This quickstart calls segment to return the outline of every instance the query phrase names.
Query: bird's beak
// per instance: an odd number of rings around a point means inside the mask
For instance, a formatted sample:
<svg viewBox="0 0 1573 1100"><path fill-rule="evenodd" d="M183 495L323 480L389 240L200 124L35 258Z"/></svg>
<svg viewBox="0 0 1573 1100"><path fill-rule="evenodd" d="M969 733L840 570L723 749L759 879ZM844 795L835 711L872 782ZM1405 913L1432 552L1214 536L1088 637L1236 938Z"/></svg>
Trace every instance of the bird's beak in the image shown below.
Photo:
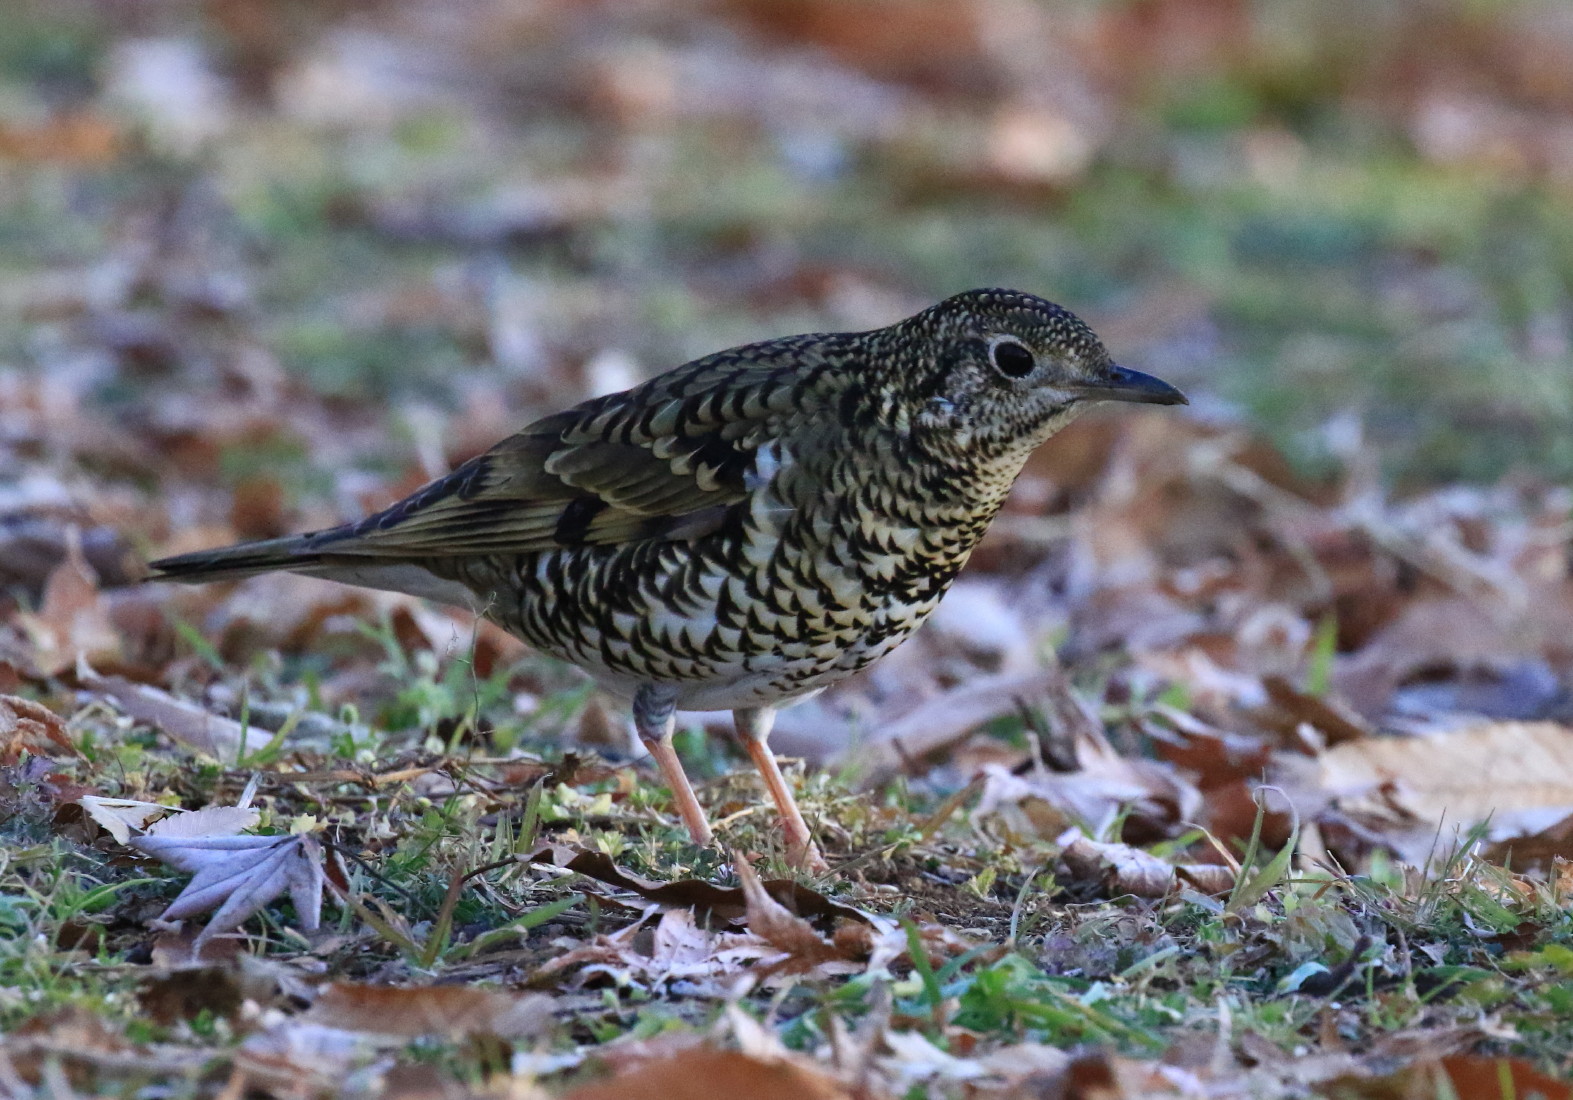
<svg viewBox="0 0 1573 1100"><path fill-rule="evenodd" d="M1115 365L1104 378L1095 382L1081 383L1072 389L1086 399L1174 405L1188 404L1188 400L1182 392L1173 386L1153 376Z"/></svg>

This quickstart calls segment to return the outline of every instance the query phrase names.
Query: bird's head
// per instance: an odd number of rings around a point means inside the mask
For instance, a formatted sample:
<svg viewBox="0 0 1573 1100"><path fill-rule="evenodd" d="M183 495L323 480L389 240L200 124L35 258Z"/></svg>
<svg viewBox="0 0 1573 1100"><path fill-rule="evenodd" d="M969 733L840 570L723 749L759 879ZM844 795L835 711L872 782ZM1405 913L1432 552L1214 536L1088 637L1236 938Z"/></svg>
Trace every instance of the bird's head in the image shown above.
<svg viewBox="0 0 1573 1100"><path fill-rule="evenodd" d="M1124 401L1157 404L1187 404L1180 390L1154 377L1117 365L1092 330L1074 314L1042 298L1012 290L984 289L958 294L887 330L904 348L923 351L892 357L906 364L903 380L915 405L911 420L915 433L948 449L1021 459L1086 407L1098 401Z"/></svg>

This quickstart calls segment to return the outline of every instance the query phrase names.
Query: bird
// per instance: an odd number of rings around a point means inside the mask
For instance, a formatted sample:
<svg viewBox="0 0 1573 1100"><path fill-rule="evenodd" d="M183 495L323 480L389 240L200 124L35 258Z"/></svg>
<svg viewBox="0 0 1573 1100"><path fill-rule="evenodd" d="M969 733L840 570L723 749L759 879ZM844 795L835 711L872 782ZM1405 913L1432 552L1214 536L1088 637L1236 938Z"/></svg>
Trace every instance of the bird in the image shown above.
<svg viewBox="0 0 1573 1100"><path fill-rule="evenodd" d="M679 816L696 845L713 845L712 829L672 746L676 710L727 711L782 820L787 860L797 870L827 867L767 741L778 707L813 696L892 652L931 614L996 515L1030 454L1086 408L1101 401L1186 405L1182 392L1158 378L1118 365L1089 326L1067 309L1031 293L979 288L955 295L885 328L849 333L813 333L766 340L703 356L635 386L544 417L381 511L338 527L167 557L149 564L156 579L202 584L280 570L470 607L542 652L579 666L610 694L630 701L634 727L669 787Z"/></svg>

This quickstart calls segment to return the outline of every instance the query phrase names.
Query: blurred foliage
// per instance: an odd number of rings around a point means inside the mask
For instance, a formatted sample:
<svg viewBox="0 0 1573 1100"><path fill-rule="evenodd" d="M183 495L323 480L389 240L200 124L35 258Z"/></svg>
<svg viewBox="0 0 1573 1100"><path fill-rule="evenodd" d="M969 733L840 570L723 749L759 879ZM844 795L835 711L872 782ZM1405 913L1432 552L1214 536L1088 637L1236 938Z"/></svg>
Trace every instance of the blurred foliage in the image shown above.
<svg viewBox="0 0 1573 1100"><path fill-rule="evenodd" d="M682 8L481 0L441 7L375 0L316 5L274 0L129 4L17 0L0 51L1 355L31 371L94 358L124 371L126 314L168 344L166 362L131 379L150 403L165 385L210 385L201 368L254 344L316 391L353 402L462 404L463 379L497 377L520 416L575 399L594 386L577 367L612 348L649 373L726 344L806 328L877 325L966 285L1013 284L1068 303L1106 330L1118 353L1194 390L1205 413L1256 424L1313 467L1329 445L1317 429L1345 410L1359 414L1392 471L1422 479L1489 478L1518 465L1560 476L1573 471L1573 79L1561 61L1573 47L1573 16L1550 0L1292 3L1287 0L1141 0L1028 4L1025 0L718 1Z"/></svg>

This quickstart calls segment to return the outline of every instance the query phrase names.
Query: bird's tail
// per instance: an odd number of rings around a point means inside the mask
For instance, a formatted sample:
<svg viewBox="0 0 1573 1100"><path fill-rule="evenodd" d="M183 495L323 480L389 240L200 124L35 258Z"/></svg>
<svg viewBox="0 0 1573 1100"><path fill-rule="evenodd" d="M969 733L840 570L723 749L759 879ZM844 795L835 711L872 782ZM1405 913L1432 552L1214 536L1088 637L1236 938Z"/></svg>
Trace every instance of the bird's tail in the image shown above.
<svg viewBox="0 0 1573 1100"><path fill-rule="evenodd" d="M173 556L150 563L150 580L197 584L238 580L266 573L282 571L369 588L408 594L478 611L490 601L458 581L437 574L420 561L342 553L320 548L323 538L340 532L336 530L251 542Z"/></svg>
<svg viewBox="0 0 1573 1100"><path fill-rule="evenodd" d="M172 556L149 563L151 579L196 584L233 580L276 571L309 571L322 565L322 554L309 548L311 536L299 535L244 543Z"/></svg>

